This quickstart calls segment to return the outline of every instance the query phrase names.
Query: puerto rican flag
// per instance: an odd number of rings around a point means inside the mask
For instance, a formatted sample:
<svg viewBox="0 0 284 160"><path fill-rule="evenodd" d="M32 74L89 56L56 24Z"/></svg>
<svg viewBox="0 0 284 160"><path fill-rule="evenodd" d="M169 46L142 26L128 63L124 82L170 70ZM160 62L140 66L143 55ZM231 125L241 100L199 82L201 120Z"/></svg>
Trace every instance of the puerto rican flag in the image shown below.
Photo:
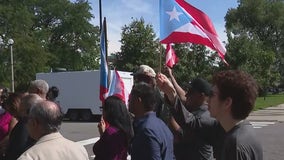
<svg viewBox="0 0 284 160"><path fill-rule="evenodd" d="M198 9L194 7L188 3L184 0L160 0L160 37L161 43L167 44L172 43L180 43L189 42L197 44L201 44L209 47L214 50L216 50L223 61L225 62L225 59L224 59L226 51L225 47L222 45L220 41L213 25L211 21L207 15Z"/></svg>
<svg viewBox="0 0 284 160"><path fill-rule="evenodd" d="M100 42L100 46L101 50L100 57L101 61L100 59L100 99L103 103L106 98L108 94L108 67L106 58L107 54L106 51L105 34L104 27L101 28ZM104 25L106 24L104 23L103 23Z"/></svg>
<svg viewBox="0 0 284 160"><path fill-rule="evenodd" d="M116 96L118 97L126 103L127 106L128 101L129 93L127 93L126 89L125 89L123 80L122 79L117 70L114 70L112 73L112 77L109 89L108 96Z"/></svg>
<svg viewBox="0 0 284 160"><path fill-rule="evenodd" d="M171 68L173 68L174 65L178 63L178 58L175 53L174 49L172 48L171 44L167 44L166 51L166 65Z"/></svg>

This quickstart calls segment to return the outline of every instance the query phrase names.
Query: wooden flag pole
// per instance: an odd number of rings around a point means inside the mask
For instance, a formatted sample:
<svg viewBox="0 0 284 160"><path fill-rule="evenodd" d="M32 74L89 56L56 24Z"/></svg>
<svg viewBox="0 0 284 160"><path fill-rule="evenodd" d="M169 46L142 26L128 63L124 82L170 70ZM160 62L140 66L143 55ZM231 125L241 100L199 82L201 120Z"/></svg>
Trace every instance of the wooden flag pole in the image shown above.
<svg viewBox="0 0 284 160"><path fill-rule="evenodd" d="M159 48L160 48L160 52L159 56L160 54L159 59L159 71L161 74L162 67L161 69L162 65L162 52L163 54L162 49L162 43Z"/></svg>

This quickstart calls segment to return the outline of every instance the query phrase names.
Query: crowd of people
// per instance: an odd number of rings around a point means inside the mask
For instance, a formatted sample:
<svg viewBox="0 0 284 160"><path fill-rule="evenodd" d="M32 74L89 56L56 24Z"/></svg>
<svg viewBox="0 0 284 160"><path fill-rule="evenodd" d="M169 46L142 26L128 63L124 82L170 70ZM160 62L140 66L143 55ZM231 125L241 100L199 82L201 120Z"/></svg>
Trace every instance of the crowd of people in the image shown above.
<svg viewBox="0 0 284 160"><path fill-rule="evenodd" d="M58 93L58 87L52 87L50 89L47 82L43 80L35 80L31 82L27 92L23 93L8 93L8 90L4 88L1 89L1 99L0 130L1 140L0 147L1 155L0 160L51 160L69 160L73 159L82 160L89 160L89 158L86 149L82 146L63 137L59 131L63 116L60 106L56 103L54 101Z"/></svg>
<svg viewBox="0 0 284 160"><path fill-rule="evenodd" d="M126 147L132 160L160 159L163 160L214 160L263 160L263 153L261 145L256 138L253 128L249 122L245 120L253 108L258 94L258 86L253 77L243 71L235 70L223 71L213 74L212 85L202 77L197 77L190 81L185 87L181 87L176 81L171 69L166 67L165 73L160 73L156 74L152 68L146 65L141 65L139 69L133 74L134 78L134 85L129 97L128 109L129 113L114 111L117 115L112 117L112 121L118 121L128 127L130 121L133 132L124 129L120 126L109 124L109 119L104 116L110 112L108 108L121 108L117 105L124 102L120 101L115 103L109 103L107 99L103 108L103 117L98 126L101 134L101 139L95 144L93 149L96 160L111 159L126 159ZM123 122L119 120L122 116L129 120ZM108 131L108 125L112 132ZM104 148L111 148L105 151ZM124 138L124 142L120 141ZM116 146L115 149L111 147Z"/></svg>
<svg viewBox="0 0 284 160"><path fill-rule="evenodd" d="M183 87L177 83L171 68L166 67L164 73L157 73L149 66L142 64L134 74L134 84L129 97L128 107L119 97L113 96L107 97L103 103L101 120L98 124L100 138L93 146L93 152L96 160L126 160L130 156L132 160L148 160L152 159L163 160L252 160L263 160L262 146L256 138L253 128L249 122L245 120L253 109L258 93L257 84L253 77L243 71L235 70L222 71L214 74L211 83L201 77L196 77ZM58 160L85 160L89 159L86 149L80 145L63 137L59 132L63 117L61 109L56 100L60 90L55 86L49 87L45 80L35 80L30 83L27 93L9 93L4 87L0 88L1 95L0 118L0 160L43 160L47 159Z"/></svg>

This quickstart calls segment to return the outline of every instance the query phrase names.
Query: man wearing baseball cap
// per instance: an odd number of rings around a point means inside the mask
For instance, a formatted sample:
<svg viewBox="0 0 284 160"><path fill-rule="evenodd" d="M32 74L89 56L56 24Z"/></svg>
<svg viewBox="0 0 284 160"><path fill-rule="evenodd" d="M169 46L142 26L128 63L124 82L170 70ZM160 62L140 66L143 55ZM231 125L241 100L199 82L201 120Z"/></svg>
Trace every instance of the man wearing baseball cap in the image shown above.
<svg viewBox="0 0 284 160"><path fill-rule="evenodd" d="M207 104L208 96L210 96L211 92L211 85L205 80L201 78L198 78L194 79L186 85L188 90L187 89L186 98L185 107L186 107L188 111L192 112L195 111L200 110L200 108L205 108L207 111Z"/></svg>
<svg viewBox="0 0 284 160"><path fill-rule="evenodd" d="M155 80L156 74L154 70L154 69L147 65L140 65L138 69L135 73L132 74L134 77L135 82L140 82L142 81L149 84L149 83L155 85Z"/></svg>
<svg viewBox="0 0 284 160"><path fill-rule="evenodd" d="M201 137L197 130L189 128L182 129L180 126L183 126L183 124L179 124L179 126L175 126L173 127L176 140L175 147L175 155L177 160L194 159L192 160L199 159L206 159L210 160L213 159L213 149L211 145L204 141L203 137ZM208 105L207 103L208 97L211 93L211 85L205 80L201 78L194 79L186 85L187 91L183 91L185 94L185 101L179 99L178 97L176 100L170 99L168 100L173 104L175 104L174 108L182 108L183 111L177 111L180 112L191 112L194 116L203 120L210 121L214 121L214 118L211 118L208 109ZM171 91L163 89L163 83L171 84L170 80L163 74L159 74L157 78L157 83L160 89L167 95ZM178 122L184 121L182 116L174 118ZM173 84L174 88L177 88L177 84ZM174 77L170 75L172 82ZM178 90L175 89L174 93Z"/></svg>
<svg viewBox="0 0 284 160"><path fill-rule="evenodd" d="M155 110L157 116L165 121L165 118L161 117L163 115L161 115L163 111L164 105L164 101L162 96L159 90L156 86L156 74L154 70L154 69L147 65L143 65L145 64L141 65L140 65L136 72L132 74L134 77L134 83L144 82L151 85L151 86L155 88L156 101L156 105L154 109L154 112Z"/></svg>

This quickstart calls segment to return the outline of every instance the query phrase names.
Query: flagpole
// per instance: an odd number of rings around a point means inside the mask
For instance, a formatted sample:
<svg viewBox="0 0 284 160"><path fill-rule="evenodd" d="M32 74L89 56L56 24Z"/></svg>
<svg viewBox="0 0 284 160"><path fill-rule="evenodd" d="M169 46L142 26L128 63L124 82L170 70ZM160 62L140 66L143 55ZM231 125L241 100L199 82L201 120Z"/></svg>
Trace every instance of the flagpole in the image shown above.
<svg viewBox="0 0 284 160"><path fill-rule="evenodd" d="M159 63L159 71L161 74L161 70L162 64L161 65L162 62L162 44L160 44L160 48L159 46L160 50Z"/></svg>
<svg viewBox="0 0 284 160"><path fill-rule="evenodd" d="M101 0L99 0L99 12L100 26L100 31L102 28L102 5Z"/></svg>
<svg viewBox="0 0 284 160"><path fill-rule="evenodd" d="M109 65L108 58L108 51L107 36L107 28L106 17L104 17L103 24L104 29L105 33L104 31L105 35L104 33L105 39L104 38L105 42L105 46L107 46L105 48L106 62L109 67L108 63ZM112 69L108 68L108 78L107 76L108 80L108 85L107 86L111 85L110 84L110 80L111 76L110 77L111 73L110 75L111 71L111 70Z"/></svg>
<svg viewBox="0 0 284 160"><path fill-rule="evenodd" d="M106 55L106 60L108 64L108 50L107 37L107 28L106 17L104 17L103 24L104 29L105 33L104 31L105 35L104 34L105 38L105 45L106 45L105 49Z"/></svg>

